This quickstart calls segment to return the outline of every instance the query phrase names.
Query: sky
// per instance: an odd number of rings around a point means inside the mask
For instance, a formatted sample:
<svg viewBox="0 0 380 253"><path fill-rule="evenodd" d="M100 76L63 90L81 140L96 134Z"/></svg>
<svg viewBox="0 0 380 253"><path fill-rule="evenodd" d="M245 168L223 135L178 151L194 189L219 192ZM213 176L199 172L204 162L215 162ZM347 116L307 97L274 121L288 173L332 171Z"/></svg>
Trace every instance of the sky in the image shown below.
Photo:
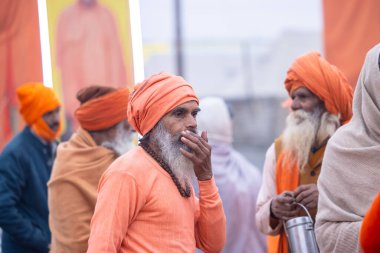
<svg viewBox="0 0 380 253"><path fill-rule="evenodd" d="M283 79L289 66L295 57L311 50L321 51L322 11L322 0L180 0L182 13L182 30L184 42L184 53L185 69L183 75L193 86L200 95L216 95L226 97L263 96L287 96L286 92L282 89ZM177 73L175 57L175 33L174 4L176 0L142 0L141 5L141 13L142 35L144 47L145 67L146 75L164 71L171 73Z"/></svg>
<svg viewBox="0 0 380 253"><path fill-rule="evenodd" d="M321 0L214 0L181 0L182 9L183 31L185 39L208 39L223 38L238 39L264 37L262 38L275 37L285 30L309 30L320 31L322 28L322 11ZM145 0L141 2L141 14L142 20L143 40L148 41L173 40L174 36L174 23L173 4L175 0Z"/></svg>

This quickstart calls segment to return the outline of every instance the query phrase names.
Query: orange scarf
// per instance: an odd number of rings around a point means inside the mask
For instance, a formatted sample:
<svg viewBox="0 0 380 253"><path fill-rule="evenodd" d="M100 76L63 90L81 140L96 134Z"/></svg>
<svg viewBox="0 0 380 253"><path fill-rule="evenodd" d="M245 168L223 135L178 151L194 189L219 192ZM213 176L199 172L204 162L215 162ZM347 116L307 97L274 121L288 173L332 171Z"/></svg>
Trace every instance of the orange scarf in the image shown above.
<svg viewBox="0 0 380 253"><path fill-rule="evenodd" d="M58 130L54 132L50 128L43 119L44 118L39 118L36 123L34 123L31 127L34 132L39 136L44 139L48 141L52 141L56 139L60 134L62 129L62 124L60 120Z"/></svg>
<svg viewBox="0 0 380 253"><path fill-rule="evenodd" d="M280 152L280 153L277 159L276 168L276 184L277 194L280 194L285 191L294 191L298 187L299 183L299 170L296 162L292 167L285 160L284 162L285 157L284 152ZM268 236L268 253L288 253L288 245L286 235L283 227L280 235L274 236Z"/></svg>

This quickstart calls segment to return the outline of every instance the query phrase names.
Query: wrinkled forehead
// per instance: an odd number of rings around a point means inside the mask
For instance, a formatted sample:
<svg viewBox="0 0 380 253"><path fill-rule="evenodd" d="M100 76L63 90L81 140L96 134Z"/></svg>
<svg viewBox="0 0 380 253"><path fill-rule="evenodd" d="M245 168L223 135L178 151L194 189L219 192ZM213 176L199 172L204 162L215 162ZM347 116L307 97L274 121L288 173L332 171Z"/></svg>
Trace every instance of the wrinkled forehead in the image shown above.
<svg viewBox="0 0 380 253"><path fill-rule="evenodd" d="M312 96L316 96L312 91L305 86L300 86L296 88L291 90L290 95L292 97L296 96L297 95L303 95Z"/></svg>

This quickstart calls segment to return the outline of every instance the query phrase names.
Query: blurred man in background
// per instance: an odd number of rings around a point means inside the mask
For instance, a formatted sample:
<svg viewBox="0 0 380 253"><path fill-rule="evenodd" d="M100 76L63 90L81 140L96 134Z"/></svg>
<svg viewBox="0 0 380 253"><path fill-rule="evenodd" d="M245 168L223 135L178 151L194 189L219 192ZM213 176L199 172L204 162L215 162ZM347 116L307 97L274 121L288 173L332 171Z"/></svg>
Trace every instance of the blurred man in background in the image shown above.
<svg viewBox="0 0 380 253"><path fill-rule="evenodd" d="M133 132L127 121L127 108L129 92L127 88L117 90L111 87L99 86L90 86L79 91L76 96L81 105L76 111L75 116L82 127L73 134L69 141L61 143L58 147L56 159L48 186L50 221L52 236L51 252L68 253L86 253L90 231L90 223L96 203L98 182L102 174L115 159L126 152L133 146L132 141Z"/></svg>
<svg viewBox="0 0 380 253"><path fill-rule="evenodd" d="M314 219L317 211L319 193L316 185L321 169L323 157L328 140L340 126L350 120L352 113L352 89L343 74L334 66L330 64L316 52L311 52L296 59L288 71L285 83L285 87L291 99L291 112L288 117L286 128L281 135L267 151L263 172L263 180L258 199L256 219L260 231L269 235L279 235L275 237L269 237L268 252L288 252L288 245L283 226L283 222L296 217L305 215L295 203L300 203L306 207Z"/></svg>
<svg viewBox="0 0 380 253"><path fill-rule="evenodd" d="M261 183L261 172L232 147L233 137L233 131L231 117L226 104L223 99L215 97L207 97L200 100L200 105L201 111L198 117L198 129L207 131L208 139L212 149L212 154L211 159L214 177L219 190L227 220L226 243L222 252L228 253L232 252L249 253L262 253L266 252L266 238L257 229L255 220L256 206L256 202Z"/></svg>
<svg viewBox="0 0 380 253"><path fill-rule="evenodd" d="M50 234L48 222L47 183L49 179L57 145L56 140L60 133L61 126L59 117L60 103L52 89L46 87L40 83L27 83L16 90L20 106L20 112L27 125L22 132L17 135L8 143L0 157L0 226L3 230L2 239L2 252L7 253L45 253L49 252Z"/></svg>

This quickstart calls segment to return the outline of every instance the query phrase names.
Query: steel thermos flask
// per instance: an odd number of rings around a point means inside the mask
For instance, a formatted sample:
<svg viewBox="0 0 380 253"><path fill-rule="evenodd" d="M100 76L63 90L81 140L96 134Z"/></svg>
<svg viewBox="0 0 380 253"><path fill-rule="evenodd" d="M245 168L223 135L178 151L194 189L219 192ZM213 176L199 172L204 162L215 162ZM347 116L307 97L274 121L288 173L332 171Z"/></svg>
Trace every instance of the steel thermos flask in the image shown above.
<svg viewBox="0 0 380 253"><path fill-rule="evenodd" d="M314 230L313 221L306 207L299 203L296 204L300 206L307 212L307 216L297 217L289 220L284 223L284 226L288 242L289 248L291 253L319 253L318 244L317 246Z"/></svg>

